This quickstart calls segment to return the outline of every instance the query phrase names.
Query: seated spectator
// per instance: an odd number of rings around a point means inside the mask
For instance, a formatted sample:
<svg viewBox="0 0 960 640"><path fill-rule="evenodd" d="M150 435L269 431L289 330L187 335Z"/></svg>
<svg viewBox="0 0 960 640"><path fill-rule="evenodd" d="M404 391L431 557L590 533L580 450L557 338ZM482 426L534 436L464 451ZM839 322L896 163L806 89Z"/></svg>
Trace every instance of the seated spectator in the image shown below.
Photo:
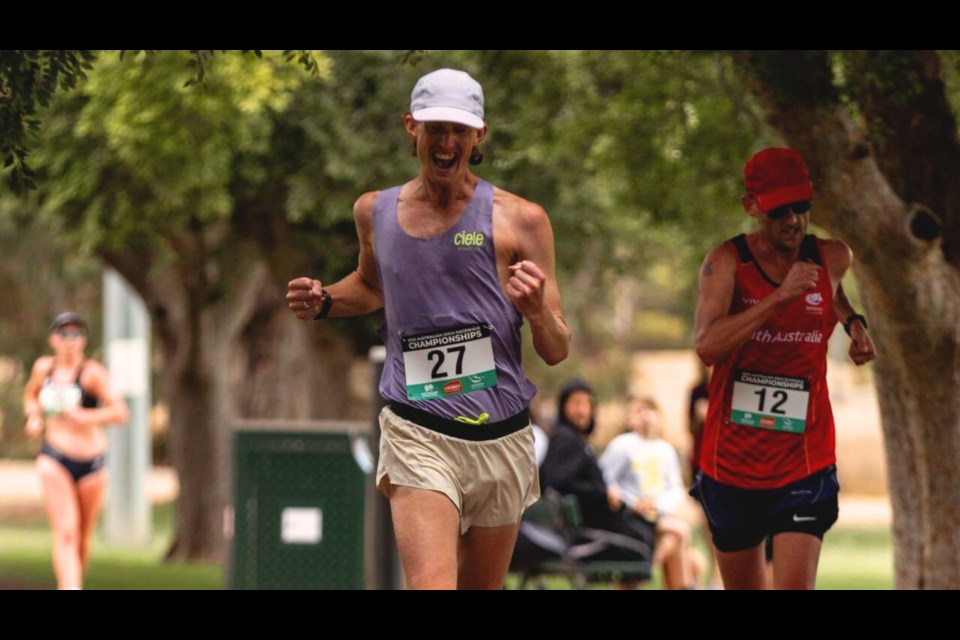
<svg viewBox="0 0 960 640"><path fill-rule="evenodd" d="M682 589L698 584L693 576L688 555L690 536L690 526L676 515L686 495L682 479L679 458L674 448L660 437L660 409L651 398L639 398L629 400L626 421L628 431L611 441L599 462L608 486L611 506L624 505L633 519L656 529L654 564L662 565L665 585L668 589Z"/></svg>
<svg viewBox="0 0 960 640"><path fill-rule="evenodd" d="M644 543L648 549L652 547L654 535L653 527L627 516L619 504L616 510L610 508L606 484L596 458L587 440L595 425L596 400L592 389L582 381L575 380L566 384L561 391L558 403L558 419L550 431L546 454L540 467L540 480L542 493L552 489L562 495L573 495L578 499L584 527L603 530L627 536ZM530 543L521 533L514 559L514 565L538 558ZM650 560L649 556L641 557L629 549L611 547L603 555L603 559L616 560Z"/></svg>

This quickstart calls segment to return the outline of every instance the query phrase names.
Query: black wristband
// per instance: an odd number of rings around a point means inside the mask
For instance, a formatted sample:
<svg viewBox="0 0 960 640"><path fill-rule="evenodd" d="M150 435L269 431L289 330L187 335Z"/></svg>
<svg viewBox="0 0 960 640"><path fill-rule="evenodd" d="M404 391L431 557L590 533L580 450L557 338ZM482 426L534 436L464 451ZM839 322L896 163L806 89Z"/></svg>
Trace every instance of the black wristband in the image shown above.
<svg viewBox="0 0 960 640"><path fill-rule="evenodd" d="M314 318L314 320L322 320L327 318L333 302L331 295L324 289L322 289L321 297L322 299L322 304L319 312Z"/></svg>
<svg viewBox="0 0 960 640"><path fill-rule="evenodd" d="M866 318L862 315L857 313L851 313L843 323L843 327L848 336L850 336L850 325L854 320L859 320L865 329L869 329Z"/></svg>

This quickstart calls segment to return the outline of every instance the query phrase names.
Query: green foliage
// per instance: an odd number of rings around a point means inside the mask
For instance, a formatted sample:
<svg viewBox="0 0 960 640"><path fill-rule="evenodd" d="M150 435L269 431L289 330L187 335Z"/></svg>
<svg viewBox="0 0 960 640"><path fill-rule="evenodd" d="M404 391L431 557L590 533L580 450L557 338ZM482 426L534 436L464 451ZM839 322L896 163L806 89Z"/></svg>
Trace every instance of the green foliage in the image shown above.
<svg viewBox="0 0 960 640"><path fill-rule="evenodd" d="M325 74L327 69L323 57L318 57L316 52L311 50L283 50L283 59L288 62L296 62L308 73L315 78ZM186 80L183 86L188 87L198 84L202 84L206 78L207 65L217 53L224 54L229 52L226 50L188 50L191 56L188 62L188 66L194 73L193 77ZM121 61L129 54L134 57L143 54L148 57L153 56L157 50L121 50L119 53ZM261 59L263 58L263 50L239 50L243 54L251 54Z"/></svg>
<svg viewBox="0 0 960 640"><path fill-rule="evenodd" d="M276 147L274 161L281 163L287 194L285 204L287 219L294 224L308 222L321 226L339 222L352 222L353 203L362 192L383 188L409 180L417 173L417 162L409 153L409 143L403 128L402 117L408 108L410 90L421 70L397 64L400 52L380 51L328 51L332 75L326 82L304 84L290 104L278 118L278 128L274 140Z"/></svg>
<svg viewBox="0 0 960 640"><path fill-rule="evenodd" d="M943 65L944 80L946 86L947 96L952 108L955 118L960 114L960 51L954 50L943 50L939 52Z"/></svg>
<svg viewBox="0 0 960 640"><path fill-rule="evenodd" d="M257 182L264 173L258 157L268 150L272 126L272 113L283 108L304 76L272 55L261 61L251 57L223 56L207 62L216 65L216 73L207 77L202 89L178 87L186 57L181 52L158 52L139 60L109 56L101 60L79 92L61 101L48 117L45 144L38 155L50 180L45 194L44 209L61 217L83 245L92 250L155 250L162 239L188 237L230 216L235 205L231 185L237 178Z"/></svg>
<svg viewBox="0 0 960 640"><path fill-rule="evenodd" d="M566 317L573 330L576 356L553 371L540 365L536 358L527 358L536 378L551 383L575 373L596 372L595 383L622 388L622 377L629 364L615 365L621 352L644 348L689 347L697 288L696 271L708 248L750 227L740 205L743 161L755 150L779 141L763 123L760 111L727 56L709 53L622 51L481 51L477 52L429 52L429 69L448 64L469 70L484 86L490 132L481 175L544 206L549 211L556 239L557 262Z"/></svg>
<svg viewBox="0 0 960 640"><path fill-rule="evenodd" d="M774 103L788 105L808 105L828 108L837 103L841 96L834 83L835 73L831 51L825 50L743 50L731 52L734 58L754 75L769 94Z"/></svg>
<svg viewBox="0 0 960 640"><path fill-rule="evenodd" d="M15 194L34 189L36 173L27 162L27 157L36 141L41 122L37 112L50 105L56 92L73 89L84 80L101 52L90 50L0 50L0 155L3 161L3 168L10 172L10 185ZM218 50L189 50L184 69L189 69L190 75L183 82L184 88L205 83L208 67ZM285 61L298 64L312 77L323 77L328 70L324 56L313 50L286 50L281 53ZM155 56L156 50L120 50L118 59L142 57L148 59ZM243 49L240 53L263 58L263 51Z"/></svg>
<svg viewBox="0 0 960 640"><path fill-rule="evenodd" d="M10 172L10 185L16 194L35 187L35 172L27 162L32 139L36 137L40 127L38 111L50 104L55 92L74 88L92 67L91 63L95 58L95 52L86 50L66 51L42 50L1 50L0 55L0 155L5 170Z"/></svg>
<svg viewBox="0 0 960 640"><path fill-rule="evenodd" d="M515 184L525 197L541 202L550 212L558 242L558 264L571 271L600 266L589 262L592 244L611 277L644 269L655 259L699 256L726 234L738 231L744 218L739 205L742 165L753 149L773 140L726 58L715 55L634 51L562 51L558 52L479 52L478 74L485 85L491 117L491 157L508 189ZM683 249L692 244L690 256Z"/></svg>
<svg viewBox="0 0 960 640"><path fill-rule="evenodd" d="M355 268L356 244L351 205L362 192L404 182L418 171L401 123L415 78L442 65L467 69L484 84L490 133L480 176L544 205L552 217L565 308L581 349L600 361L623 349L687 345L696 290L696 269L707 248L744 228L748 220L739 207L742 162L753 149L773 141L727 57L713 54L617 51L329 51L313 67L321 76L313 81L288 64L292 52L229 56L205 52L132 52L103 58L80 90L64 97L47 118L47 143L40 154L49 184L43 207L76 242L96 253L132 252L150 262L183 258L184 248L230 234L257 242L281 281L309 272L330 282ZM362 349L372 340L372 325L361 322L348 327ZM619 306L624 320L617 327L595 309ZM203 85L184 89L184 69L191 63ZM624 281L641 283L623 306ZM658 330L642 319L657 318Z"/></svg>

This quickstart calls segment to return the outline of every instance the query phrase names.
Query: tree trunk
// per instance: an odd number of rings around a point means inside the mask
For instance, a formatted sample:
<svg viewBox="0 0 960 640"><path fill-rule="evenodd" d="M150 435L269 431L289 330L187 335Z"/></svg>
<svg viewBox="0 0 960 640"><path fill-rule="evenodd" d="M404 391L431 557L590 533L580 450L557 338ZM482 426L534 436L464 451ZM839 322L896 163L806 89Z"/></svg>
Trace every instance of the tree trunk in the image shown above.
<svg viewBox="0 0 960 640"><path fill-rule="evenodd" d="M229 498L231 426L236 415L234 390L230 376L230 365L238 359L243 328L252 316L261 291L269 284L267 271L262 262L250 258L227 260L221 255L218 269L196 267L202 260L190 260L181 254L181 262L152 279L148 287L160 346L164 357L162 388L170 409L170 455L179 477L180 493L173 542L167 556L172 560L220 560L224 559L223 512ZM225 252L235 259L243 256L242 250Z"/></svg>
<svg viewBox="0 0 960 640"><path fill-rule="evenodd" d="M173 541L167 555L168 560L197 560L218 561L224 559L223 528L223 511L228 499L228 428L233 416L230 405L229 390L224 383L230 345L221 337L200 331L186 339L201 343L202 355L191 362L167 367L163 377L164 394L170 408L169 448L171 459L178 473L180 492ZM176 361L178 355L165 348L167 362ZM210 316L209 310L197 315Z"/></svg>
<svg viewBox="0 0 960 640"><path fill-rule="evenodd" d="M161 390L170 410L170 456L179 476L180 492L173 542L167 556L171 560L224 560L223 511L230 498L232 427L235 418L361 418L368 415L367 403L351 394L349 371L353 362L349 344L339 339L334 324L298 322L284 305L284 291L253 252L242 247L221 247L212 266L202 266L206 252L195 247L180 247L177 264L149 271L142 268L144 261L121 255L104 256L141 292L150 308L163 360Z"/></svg>
<svg viewBox="0 0 960 640"><path fill-rule="evenodd" d="M815 87L793 94L769 81L768 68L747 65L757 94L766 108L769 122L808 160L817 196L812 220L849 244L855 253L855 269L878 353L874 371L882 418L894 518L896 587L938 589L960 587L960 410L958 346L960 342L960 276L944 252L941 237L930 231L930 215L922 205L903 202L880 169L874 151L845 109ZM809 77L804 68L783 69L781 73Z"/></svg>
<svg viewBox="0 0 960 640"><path fill-rule="evenodd" d="M366 394L358 396L352 387L350 373L357 365L350 345L337 330L338 321L306 322L296 319L283 302L285 291L274 281L262 287L256 311L242 333L240 346L231 370L232 387L237 393L237 416L245 418L347 419L362 419L368 417L370 399ZM368 376L360 371L361 388L366 388Z"/></svg>

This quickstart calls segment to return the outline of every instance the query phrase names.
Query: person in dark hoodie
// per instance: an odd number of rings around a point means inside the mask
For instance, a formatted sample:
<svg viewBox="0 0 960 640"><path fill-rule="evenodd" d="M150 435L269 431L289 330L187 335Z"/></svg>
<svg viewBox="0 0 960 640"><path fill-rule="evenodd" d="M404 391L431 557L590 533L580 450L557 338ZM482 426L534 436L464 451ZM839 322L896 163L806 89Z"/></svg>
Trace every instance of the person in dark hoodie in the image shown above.
<svg viewBox="0 0 960 640"><path fill-rule="evenodd" d="M551 488L563 495L574 495L578 499L585 527L606 530L636 538L652 546L654 537L653 530L635 525L633 519L625 517L620 502L614 510L605 480L594 453L586 440L595 428L596 398L592 388L581 380L572 380L562 387L558 400L558 418L552 430L546 456L540 468L541 489Z"/></svg>
<svg viewBox="0 0 960 640"><path fill-rule="evenodd" d="M563 386L558 397L557 420L551 431L548 449L540 471L541 489L552 488L562 495L574 495L578 498L585 526L610 530L614 516L609 507L607 496L607 488L597 461L586 440L595 428L596 399L592 389L582 380L571 380Z"/></svg>

